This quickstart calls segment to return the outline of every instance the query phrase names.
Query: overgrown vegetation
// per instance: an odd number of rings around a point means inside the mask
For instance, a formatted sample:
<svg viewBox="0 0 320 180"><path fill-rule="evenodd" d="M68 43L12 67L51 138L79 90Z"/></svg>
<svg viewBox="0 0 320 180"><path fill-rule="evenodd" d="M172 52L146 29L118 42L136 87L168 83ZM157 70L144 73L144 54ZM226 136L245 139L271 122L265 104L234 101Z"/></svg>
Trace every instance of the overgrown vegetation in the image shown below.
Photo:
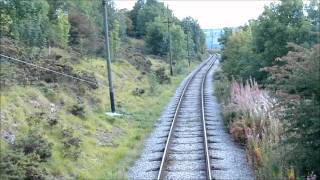
<svg viewBox="0 0 320 180"><path fill-rule="evenodd" d="M109 117L105 115L110 105L108 99L105 72L106 71L103 47L103 24L101 0L8 0L0 2L1 22L0 53L79 78L94 82L89 84L35 68L1 58L0 114L1 118L0 146L1 164L0 175L1 179L125 179L127 169L136 157L146 136L151 130L155 121L177 86L189 70L185 58L187 53L186 38L188 32L191 56L200 59L205 53L204 35L196 21L188 17L189 24L185 25L175 17L170 17L173 22L171 27L175 77L168 75L167 57L169 50L167 25L158 21L168 18L172 13L170 9L165 8L164 4L154 0L138 1L132 11L115 9L113 0L108 3L110 40L113 61L112 68L115 87L117 111L124 115L120 117ZM198 62L192 62L192 66Z"/></svg>
<svg viewBox="0 0 320 180"><path fill-rule="evenodd" d="M318 1L314 0L305 4L300 0L282 0L281 2L273 4L266 8L257 20L250 21L248 25L236 28L225 28L225 33L219 40L223 47L221 67L223 71L216 75L220 77L215 86L215 91L224 105L224 114L231 133L241 142L246 145L251 162L254 167L258 179L281 179L285 178L292 179L306 178L315 179L320 176L319 143L320 126L319 99L320 94L319 39L319 18L320 10Z"/></svg>

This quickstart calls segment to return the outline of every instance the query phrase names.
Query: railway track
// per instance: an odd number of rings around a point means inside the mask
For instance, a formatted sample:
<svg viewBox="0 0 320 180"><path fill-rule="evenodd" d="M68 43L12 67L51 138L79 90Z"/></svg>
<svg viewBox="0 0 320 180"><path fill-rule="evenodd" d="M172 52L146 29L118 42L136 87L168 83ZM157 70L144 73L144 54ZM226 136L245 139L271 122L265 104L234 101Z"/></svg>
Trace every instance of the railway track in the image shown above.
<svg viewBox="0 0 320 180"><path fill-rule="evenodd" d="M146 141L142 154L129 171L128 178L135 180L160 180L164 179L181 180L209 180L213 179L218 180L249 180L254 179L250 168L246 160L245 152L232 138L226 131L224 126L219 103L213 93L213 74L218 65L219 56L211 56L189 75L181 84L157 123L154 130Z"/></svg>
<svg viewBox="0 0 320 180"><path fill-rule="evenodd" d="M215 61L215 56L211 56L188 80L183 89L176 107L166 142L157 178L158 180L167 179L205 179L212 180L210 157L209 153L208 140L206 126L205 103L205 81L208 73Z"/></svg>

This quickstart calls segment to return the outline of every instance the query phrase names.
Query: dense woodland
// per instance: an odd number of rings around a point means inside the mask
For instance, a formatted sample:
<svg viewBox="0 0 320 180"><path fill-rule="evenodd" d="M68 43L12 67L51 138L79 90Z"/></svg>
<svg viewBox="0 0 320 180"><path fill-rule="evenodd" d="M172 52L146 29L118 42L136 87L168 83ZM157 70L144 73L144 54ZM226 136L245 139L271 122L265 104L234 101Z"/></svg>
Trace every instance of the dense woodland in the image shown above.
<svg viewBox="0 0 320 180"><path fill-rule="evenodd" d="M223 45L221 66L222 70L221 79L217 89L226 105L225 113L230 129L236 137L246 144L253 158L252 162L255 166L259 179L279 179L286 178L290 179L310 177L315 174L320 177L320 102L320 29L320 9L318 0L314 0L303 3L303 0L283 0L266 7L257 20L250 20L247 25L236 28L224 28L224 33L218 41ZM233 92L243 92L238 95L245 98L242 103L251 98L255 101L264 89L275 97L270 99L273 107L267 113L272 113L276 115L265 119L255 116L250 113L246 115L244 110L236 112L229 109L227 104L232 104L239 107L243 104L233 104L232 99L240 100L229 94L229 88ZM251 130L258 139L250 142ZM280 120L276 128L271 126L275 119ZM264 100L269 96L263 95Z"/></svg>
<svg viewBox="0 0 320 180"><path fill-rule="evenodd" d="M205 43L205 36L196 20L190 17L180 20L173 15L172 11L156 0L138 0L132 11L115 9L113 1L108 1L109 32L118 111L128 114L119 118L112 118L103 116L109 104L105 82L105 73L102 0L0 0L1 42L0 53L79 78L97 82L97 86L70 80L52 73L1 58L1 97L1 152L0 175L1 179L102 179L123 179L128 167L137 154L144 136L149 132L165 104L180 81L188 71L187 54L193 61L201 59L206 52ZM170 30L174 69L174 77L169 77L168 70L169 36L168 30Z"/></svg>
<svg viewBox="0 0 320 180"><path fill-rule="evenodd" d="M84 0L74 1L52 0L34 0L29 1L13 0L1 1L1 37L6 37L14 40L20 43L28 50L28 56L37 55L40 49L51 47L71 48L85 55L89 54L94 55L103 55L103 27L102 4L102 0L94 0L90 1ZM175 59L186 57L188 46L191 57L200 57L205 51L205 36L196 20L190 17L185 18L181 21L174 17L172 11L156 0L138 0L132 11L115 9L113 1L108 2L108 9L110 36L111 48L113 54L117 54L122 42L126 41L128 37L132 37L145 39L149 48L149 53L164 56L168 54L169 48L169 44L168 21L170 25L171 42L173 54Z"/></svg>

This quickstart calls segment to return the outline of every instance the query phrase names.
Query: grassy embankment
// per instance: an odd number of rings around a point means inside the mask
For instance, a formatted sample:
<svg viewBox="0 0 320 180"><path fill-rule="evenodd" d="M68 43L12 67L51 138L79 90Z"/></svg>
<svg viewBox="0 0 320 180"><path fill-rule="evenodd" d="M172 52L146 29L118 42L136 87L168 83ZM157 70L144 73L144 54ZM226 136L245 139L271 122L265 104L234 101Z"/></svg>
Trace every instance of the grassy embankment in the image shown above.
<svg viewBox="0 0 320 180"><path fill-rule="evenodd" d="M143 148L143 141L151 130L155 122L159 118L162 111L177 87L187 73L187 71L171 78L171 84L160 84L154 80L150 74L143 74L125 59L119 59L113 63L113 79L115 83L115 93L117 110L125 115L118 117L109 117L104 114L109 108L108 88L104 86L94 89L83 83L67 80L52 84L43 82L41 86L35 85L25 86L15 85L1 89L1 130L15 135L16 139L22 138L33 129L52 144L52 154L48 161L40 164L47 170L49 177L69 179L77 178L82 179L125 179L127 169ZM86 71L93 72L97 80L105 84L106 75L105 60L96 58L84 58L75 63L69 63L74 72ZM153 70L169 66L162 60L149 58L151 61ZM62 55L62 60L68 61L70 55L63 50L54 49ZM8 143L1 139L1 152L5 153L9 148ZM144 89L144 94L136 95L132 92L137 88ZM54 123L49 123L51 114L57 117Z"/></svg>

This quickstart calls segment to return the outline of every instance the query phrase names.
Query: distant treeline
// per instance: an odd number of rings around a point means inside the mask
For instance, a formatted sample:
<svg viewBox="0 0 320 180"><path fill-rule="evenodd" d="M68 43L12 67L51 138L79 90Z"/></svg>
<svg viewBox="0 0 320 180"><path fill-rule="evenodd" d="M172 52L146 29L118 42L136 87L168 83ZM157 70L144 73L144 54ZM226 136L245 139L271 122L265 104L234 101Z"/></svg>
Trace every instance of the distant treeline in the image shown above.
<svg viewBox="0 0 320 180"><path fill-rule="evenodd" d="M30 54L36 54L40 50L48 47L71 48L83 54L98 55L103 52L103 29L102 0L43 0L10 0L0 2L1 21L1 38L9 38L14 40L29 50ZM143 38L146 42L150 53L163 56L168 54L169 48L168 38L168 19L170 23L170 31L172 39L171 45L174 58L178 59L187 57L187 46L189 49L189 54L193 57L200 57L205 51L205 36L196 20L190 17L185 18L181 21L174 16L171 10L166 8L164 4L154 0L138 0L131 11L125 9L119 10L115 9L114 5L114 1L108 1L108 10L111 47L113 54L118 53L121 43L126 41L128 37Z"/></svg>

